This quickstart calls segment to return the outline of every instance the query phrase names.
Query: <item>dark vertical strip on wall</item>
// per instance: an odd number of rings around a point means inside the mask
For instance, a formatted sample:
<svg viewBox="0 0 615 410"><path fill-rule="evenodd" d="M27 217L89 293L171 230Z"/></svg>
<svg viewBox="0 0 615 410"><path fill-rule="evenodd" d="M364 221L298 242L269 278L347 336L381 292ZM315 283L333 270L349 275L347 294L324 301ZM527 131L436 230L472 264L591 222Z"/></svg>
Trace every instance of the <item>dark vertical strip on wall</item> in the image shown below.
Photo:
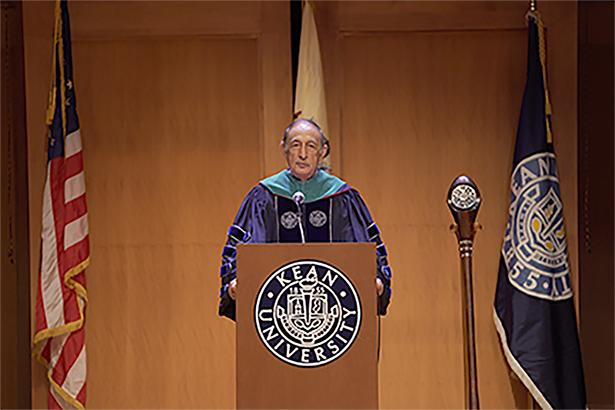
<svg viewBox="0 0 615 410"><path fill-rule="evenodd" d="M1 123L2 235L1 248L2 252L1 287L1 383L0 406L4 408L31 408L30 311L30 293L28 198L27 153L25 102L25 84L22 17L22 2L2 2L1 4L2 23L1 52Z"/></svg>
<svg viewBox="0 0 615 410"><path fill-rule="evenodd" d="M301 31L302 19L302 4L301 0L290 0L290 4L291 10L290 14L291 22L290 26L291 28L291 32L290 39L291 37L292 78L292 96L293 109L294 111L295 94L297 78Z"/></svg>
<svg viewBox="0 0 615 410"><path fill-rule="evenodd" d="M614 169L613 165L614 135L613 28L613 2L593 1L579 1L578 6L578 73L579 99L578 103L579 133L578 159L579 231L579 280L580 332L589 408L614 408L614 304L613 300L614 282L614 240L613 236L614 220Z"/></svg>

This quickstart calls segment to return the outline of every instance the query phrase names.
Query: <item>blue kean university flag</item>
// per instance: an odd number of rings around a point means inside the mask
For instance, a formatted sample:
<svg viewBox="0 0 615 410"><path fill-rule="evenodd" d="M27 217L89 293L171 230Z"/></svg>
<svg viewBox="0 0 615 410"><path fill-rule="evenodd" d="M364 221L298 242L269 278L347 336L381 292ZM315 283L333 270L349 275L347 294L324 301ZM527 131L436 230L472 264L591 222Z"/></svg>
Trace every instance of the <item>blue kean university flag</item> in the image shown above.
<svg viewBox="0 0 615 410"><path fill-rule="evenodd" d="M494 319L507 361L542 409L586 408L586 396L573 299L562 204L551 131L551 109L546 81L544 33L541 19L537 12L529 12L528 17L529 35L528 46L527 77L518 128L511 181L511 203L501 252L497 287L494 306Z"/></svg>

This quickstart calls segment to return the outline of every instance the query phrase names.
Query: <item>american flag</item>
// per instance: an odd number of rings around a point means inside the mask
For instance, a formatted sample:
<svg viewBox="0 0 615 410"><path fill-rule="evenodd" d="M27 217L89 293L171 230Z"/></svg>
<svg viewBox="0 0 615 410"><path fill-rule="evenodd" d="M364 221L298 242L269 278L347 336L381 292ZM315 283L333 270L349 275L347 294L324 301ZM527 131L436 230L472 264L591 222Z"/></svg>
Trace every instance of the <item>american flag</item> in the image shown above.
<svg viewBox="0 0 615 410"><path fill-rule="evenodd" d="M52 82L50 92L47 122L49 126L48 137L48 161L43 197L41 243L41 261L36 306L36 332L34 338L34 355L47 369L47 377L50 384L48 399L48 408L84 408L86 400L86 356L84 323L87 294L85 282L85 269L89 263L89 241L83 156L73 79L69 18L66 0L57 0L55 7L55 23L53 45Z"/></svg>

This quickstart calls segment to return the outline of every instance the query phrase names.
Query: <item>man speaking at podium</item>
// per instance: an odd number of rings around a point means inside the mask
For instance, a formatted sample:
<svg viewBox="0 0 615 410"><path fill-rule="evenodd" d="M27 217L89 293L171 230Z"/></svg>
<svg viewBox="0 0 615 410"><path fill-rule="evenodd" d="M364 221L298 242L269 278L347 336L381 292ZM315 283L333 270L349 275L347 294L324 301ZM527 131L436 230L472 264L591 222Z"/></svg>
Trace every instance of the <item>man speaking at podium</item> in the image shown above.
<svg viewBox="0 0 615 410"><path fill-rule="evenodd" d="M241 243L318 242L376 242L377 271L375 275L376 289L378 296L378 314L385 316L391 295L391 271L388 264L386 248L380 237L380 233L359 193L342 180L321 169L321 163L329 153L329 142L321 129L314 121L302 118L294 120L286 129L281 144L289 168L263 180L246 195L228 233L227 241L222 253L221 282L219 314L235 320L235 301L237 281L236 272L236 246Z"/></svg>

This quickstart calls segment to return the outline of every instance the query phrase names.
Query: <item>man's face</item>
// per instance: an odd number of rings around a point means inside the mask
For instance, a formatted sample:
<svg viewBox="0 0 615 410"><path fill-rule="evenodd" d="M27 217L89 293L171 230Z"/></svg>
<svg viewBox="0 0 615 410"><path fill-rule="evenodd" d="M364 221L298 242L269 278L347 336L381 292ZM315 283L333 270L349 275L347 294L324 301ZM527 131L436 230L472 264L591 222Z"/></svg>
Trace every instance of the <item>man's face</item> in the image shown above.
<svg viewBox="0 0 615 410"><path fill-rule="evenodd" d="M285 149L285 153L287 162L292 174L303 181L309 179L316 171L320 161L324 155L324 150L322 149L320 131L313 125L306 122L299 122L289 131Z"/></svg>

